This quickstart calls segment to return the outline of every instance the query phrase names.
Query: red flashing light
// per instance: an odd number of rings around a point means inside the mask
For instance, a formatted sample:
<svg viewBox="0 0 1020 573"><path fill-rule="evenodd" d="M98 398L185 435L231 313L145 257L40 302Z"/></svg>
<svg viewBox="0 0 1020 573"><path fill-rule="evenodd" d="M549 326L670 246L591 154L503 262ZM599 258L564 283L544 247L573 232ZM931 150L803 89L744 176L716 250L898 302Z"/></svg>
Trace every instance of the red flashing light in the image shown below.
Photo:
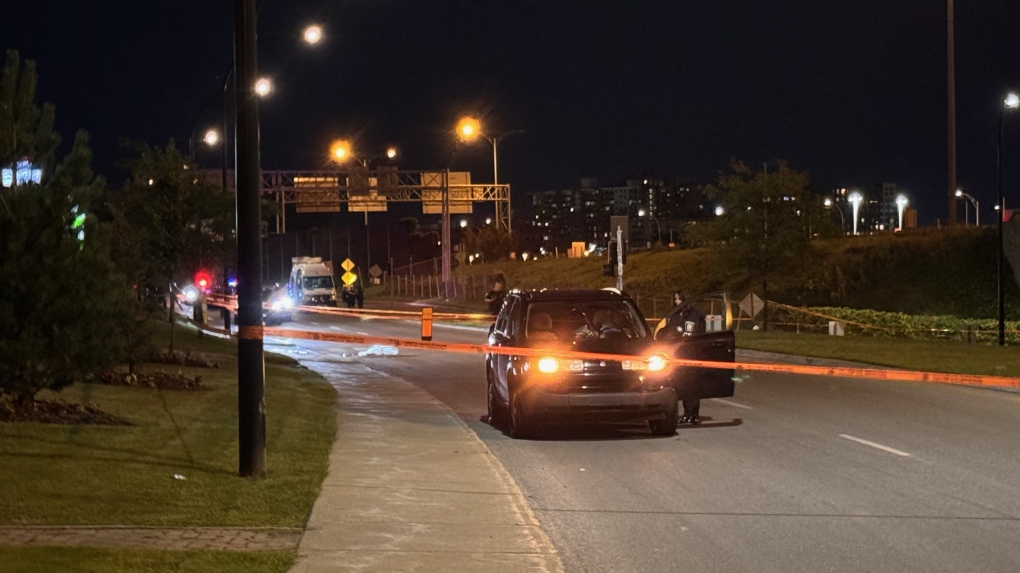
<svg viewBox="0 0 1020 573"><path fill-rule="evenodd" d="M195 275L194 280L199 289L204 290L210 287L212 283L211 277L209 273L205 271L198 271Z"/></svg>

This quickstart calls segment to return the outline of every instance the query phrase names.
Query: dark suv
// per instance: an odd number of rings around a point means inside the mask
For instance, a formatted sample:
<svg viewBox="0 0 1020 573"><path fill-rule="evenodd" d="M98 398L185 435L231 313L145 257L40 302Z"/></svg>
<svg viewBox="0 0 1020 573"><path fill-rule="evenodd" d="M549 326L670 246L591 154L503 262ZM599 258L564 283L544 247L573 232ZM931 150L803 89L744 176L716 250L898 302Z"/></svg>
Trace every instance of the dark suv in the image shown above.
<svg viewBox="0 0 1020 573"><path fill-rule="evenodd" d="M720 337L718 333L683 340L656 339L632 298L614 289L576 290L513 291L507 295L489 335L488 345L506 348L506 353L492 351L486 355L488 411L492 424L505 420L511 438L529 438L538 424L647 421L654 435L674 435L678 421L678 394L691 395L690 388L677 389L676 384L690 379L669 366L669 358L680 357L727 361L733 361L733 333ZM699 369L703 374L696 377L703 387L697 391L707 397L732 395L732 370ZM713 377L724 387L714 388L711 380L705 385L705 377ZM589 354L571 357L570 352Z"/></svg>

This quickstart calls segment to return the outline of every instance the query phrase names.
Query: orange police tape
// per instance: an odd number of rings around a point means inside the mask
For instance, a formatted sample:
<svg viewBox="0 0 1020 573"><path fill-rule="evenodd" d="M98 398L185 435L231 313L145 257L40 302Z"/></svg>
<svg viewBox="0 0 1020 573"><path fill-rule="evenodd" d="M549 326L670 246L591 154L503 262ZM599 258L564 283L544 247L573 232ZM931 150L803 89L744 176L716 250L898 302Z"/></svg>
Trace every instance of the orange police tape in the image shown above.
<svg viewBox="0 0 1020 573"><path fill-rule="evenodd" d="M669 365L677 366L731 369L736 370L886 380L895 380L1012 388L1020 389L1020 378L961 374L954 374L872 368L811 366L746 362L721 362L680 359L669 359ZM326 333L266 327L263 333L268 336L365 345L381 344L395 347L477 354L509 354L540 357L550 356L577 359L618 361L627 359L644 360L648 356L633 356L580 352L552 348L546 349L511 347L499 347L480 344L432 342L388 337Z"/></svg>

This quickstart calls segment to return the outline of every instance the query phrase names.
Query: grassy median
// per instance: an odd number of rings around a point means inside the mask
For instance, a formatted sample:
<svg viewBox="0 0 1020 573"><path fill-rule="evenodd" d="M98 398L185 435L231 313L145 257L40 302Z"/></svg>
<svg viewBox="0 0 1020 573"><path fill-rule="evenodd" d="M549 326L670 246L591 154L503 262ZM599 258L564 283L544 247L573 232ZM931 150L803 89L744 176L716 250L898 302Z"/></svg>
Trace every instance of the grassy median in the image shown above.
<svg viewBox="0 0 1020 573"><path fill-rule="evenodd" d="M1020 373L1020 354L1015 346L1002 347L989 344L971 344L955 341L932 341L878 337L846 336L783 332L767 332L742 330L736 332L737 348L813 357L837 359L882 366L921 371L1019 377Z"/></svg>
<svg viewBox="0 0 1020 573"><path fill-rule="evenodd" d="M283 573L291 567L294 561L294 553L285 551L248 552L218 551L169 551L134 549L100 549L59 547L22 547L18 548L0 548L0 558L4 562L3 570L8 573L123 573L146 572L173 573L204 573L212 571L219 573Z"/></svg>
<svg viewBox="0 0 1020 573"><path fill-rule="evenodd" d="M304 527L327 471L328 454L335 432L334 390L318 375L299 366L293 359L266 354L266 430L268 477L257 480L238 477L237 393L236 343L199 334L193 327L176 327L176 349L203 353L219 364L217 368L191 368L158 364L143 364L143 371L161 369L201 376L205 390L173 391L80 383L59 393L40 393L39 399L95 404L104 411L130 421L133 426L63 425L32 423L0 423L0 525L106 525L182 527L197 526ZM248 567L248 558L208 557L210 564L225 559L234 565L208 570L285 570L287 566ZM0 548L0 559L21 557L31 556L31 550ZM109 564L109 552L76 550ZM142 566L102 570L193 570ZM278 564L279 556L262 555L255 560ZM111 550L129 562L127 550ZM138 564L159 556L140 556ZM163 552L174 560L177 552Z"/></svg>

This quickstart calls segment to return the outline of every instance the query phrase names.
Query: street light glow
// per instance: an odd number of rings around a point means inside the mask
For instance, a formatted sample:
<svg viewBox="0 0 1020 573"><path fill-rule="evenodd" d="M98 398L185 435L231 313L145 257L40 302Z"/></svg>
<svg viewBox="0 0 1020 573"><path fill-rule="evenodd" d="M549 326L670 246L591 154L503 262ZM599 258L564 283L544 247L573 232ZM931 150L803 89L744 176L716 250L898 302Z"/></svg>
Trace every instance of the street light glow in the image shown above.
<svg viewBox="0 0 1020 573"><path fill-rule="evenodd" d="M323 36L322 28L317 25L311 25L306 27L303 33L303 38L304 42L310 45L316 45L322 40Z"/></svg>
<svg viewBox="0 0 1020 573"><path fill-rule="evenodd" d="M718 216L722 216L725 212L724 208L721 206L717 206L714 211L715 215Z"/></svg>
<svg viewBox="0 0 1020 573"><path fill-rule="evenodd" d="M646 213L645 212L642 208L638 212L638 216L640 217L644 217Z"/></svg>
<svg viewBox="0 0 1020 573"><path fill-rule="evenodd" d="M830 198L826 198L825 200L824 198L824 206L827 207L831 207L832 205L832 201Z"/></svg>
<svg viewBox="0 0 1020 573"><path fill-rule="evenodd" d="M468 225L468 221L464 219L462 219L459 224L460 227L462 228L466 228Z"/></svg>
<svg viewBox="0 0 1020 573"><path fill-rule="evenodd" d="M1020 97L1015 93L1008 93L1004 100L1004 104L1006 108L1011 109L1015 109L1020 107Z"/></svg>
<svg viewBox="0 0 1020 573"><path fill-rule="evenodd" d="M903 225L903 215L905 207L909 204L907 197L901 194L897 196L896 201L895 200L898 210L898 225L897 230L902 231ZM957 193L962 193L958 189Z"/></svg>
<svg viewBox="0 0 1020 573"><path fill-rule="evenodd" d="M481 125L479 120L470 116L465 116L460 119L457 125L456 130L459 138L463 141L474 141L481 132Z"/></svg>
<svg viewBox="0 0 1020 573"><path fill-rule="evenodd" d="M331 144L329 153L331 159L336 162L346 162L352 155L350 141L342 139L336 139Z"/></svg>
<svg viewBox="0 0 1020 573"><path fill-rule="evenodd" d="M853 207L853 235L857 235L858 214L860 203L864 200L861 194L857 192L853 192L847 199L852 203Z"/></svg>
<svg viewBox="0 0 1020 573"><path fill-rule="evenodd" d="M962 197L963 193L962 190L958 189L955 192L955 196L958 197Z"/></svg>
<svg viewBox="0 0 1020 573"><path fill-rule="evenodd" d="M386 156L387 158L392 160L393 159L397 156L398 152L398 151L396 147L389 147L386 151Z"/></svg>
<svg viewBox="0 0 1020 573"><path fill-rule="evenodd" d="M209 129L205 134L203 140L207 145L212 146L216 145L219 141L219 133L213 129Z"/></svg>
<svg viewBox="0 0 1020 573"><path fill-rule="evenodd" d="M272 92L273 88L272 81L268 78L264 77L259 79L258 79L255 85L255 91L258 96L262 97L266 97Z"/></svg>

